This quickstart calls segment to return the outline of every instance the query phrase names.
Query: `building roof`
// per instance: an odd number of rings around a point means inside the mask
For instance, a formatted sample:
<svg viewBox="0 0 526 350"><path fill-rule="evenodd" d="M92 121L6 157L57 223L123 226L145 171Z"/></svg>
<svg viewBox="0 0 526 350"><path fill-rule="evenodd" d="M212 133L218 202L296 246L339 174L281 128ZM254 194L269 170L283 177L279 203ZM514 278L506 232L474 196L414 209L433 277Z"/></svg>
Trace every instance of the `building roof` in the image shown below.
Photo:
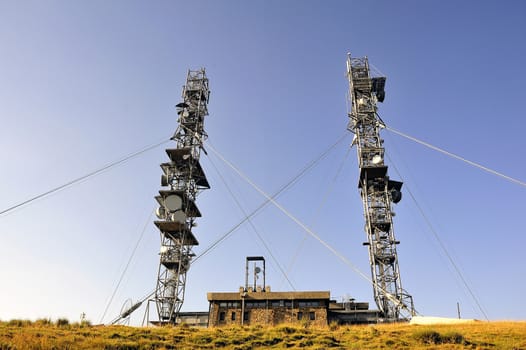
<svg viewBox="0 0 526 350"><path fill-rule="evenodd" d="M330 291L296 291L294 292L211 292L207 293L207 298L209 302L216 301L234 301L241 300L243 293L246 300L319 300L323 299L330 300Z"/></svg>

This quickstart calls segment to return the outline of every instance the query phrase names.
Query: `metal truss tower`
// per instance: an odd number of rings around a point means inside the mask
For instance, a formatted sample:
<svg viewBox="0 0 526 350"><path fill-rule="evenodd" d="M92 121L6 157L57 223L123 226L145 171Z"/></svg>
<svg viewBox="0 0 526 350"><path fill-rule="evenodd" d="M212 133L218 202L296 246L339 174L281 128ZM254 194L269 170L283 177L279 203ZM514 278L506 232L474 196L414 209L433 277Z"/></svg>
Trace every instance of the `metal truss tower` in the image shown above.
<svg viewBox="0 0 526 350"><path fill-rule="evenodd" d="M385 77L372 77L367 57L353 59L349 53L347 61L347 72L350 88L350 98L352 107L348 129L355 135L352 145L356 144L360 171L359 184L366 222L365 229L368 241L364 243L368 248L375 301L385 321L391 322L409 318L414 314L413 298L402 288L396 246L400 242L395 239L392 218L394 214L391 207L391 203L398 203L401 199L401 192L402 182L391 180L388 176L388 168L384 162L384 152L383 141L380 137L380 130L385 126L377 114L377 102L383 102L385 95Z"/></svg>
<svg viewBox="0 0 526 350"><path fill-rule="evenodd" d="M160 232L161 243L160 252L160 260L157 283L154 300L157 308L159 323L164 324L174 324L184 300L187 273L193 257L192 247L199 244L191 229L196 225L195 219L202 216L195 203L196 198L201 191L210 187L199 161L203 143L207 137L204 127L204 117L208 115L207 105L209 100L209 83L204 69L196 71L188 71L186 83L183 88L182 97L183 101L176 105L179 125L172 139L176 142L176 149L165 149L170 161L160 165L162 170L161 186L166 188L159 191L159 195L155 197L159 205L156 213L159 220L154 222Z"/></svg>

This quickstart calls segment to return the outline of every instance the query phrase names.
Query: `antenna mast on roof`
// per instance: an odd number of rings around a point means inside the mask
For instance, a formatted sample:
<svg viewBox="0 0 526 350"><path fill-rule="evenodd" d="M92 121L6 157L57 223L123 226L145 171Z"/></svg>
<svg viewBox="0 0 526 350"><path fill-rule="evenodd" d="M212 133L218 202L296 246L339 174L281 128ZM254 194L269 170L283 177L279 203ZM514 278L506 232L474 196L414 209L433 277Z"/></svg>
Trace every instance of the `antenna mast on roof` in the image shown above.
<svg viewBox="0 0 526 350"><path fill-rule="evenodd" d="M176 149L165 149L170 161L161 164L162 173L161 180L161 186L168 188L159 191L159 195L155 197L159 205L156 214L160 221L154 221L160 232L161 243L160 252L160 261L156 288L154 300L156 304L160 324L175 324L179 312L184 301L187 271L194 256L192 247L199 244L191 229L196 225L195 218L202 216L195 203L196 198L199 192L210 187L199 161L203 143L207 137L204 127L204 117L208 115L207 105L209 100L209 83L204 69L194 71L188 70L187 78L182 94L183 101L176 105L179 125L172 139L176 142Z"/></svg>
<svg viewBox="0 0 526 350"><path fill-rule="evenodd" d="M368 241L363 244L368 247L375 301L385 321L392 322L409 318L414 314L414 307L412 297L402 288L396 246L400 242L395 239L392 218L394 214L391 208L391 203L398 203L401 199L401 192L402 182L390 180L387 174L388 167L384 163L384 152L383 141L380 137L380 130L385 126L377 114L377 102L383 102L385 97L385 77L372 77L367 57L359 58L352 58L348 53L347 66L347 75L349 80L352 109L349 115L350 119L348 128L354 135L353 145L356 144L360 171L359 184L366 222L365 229Z"/></svg>

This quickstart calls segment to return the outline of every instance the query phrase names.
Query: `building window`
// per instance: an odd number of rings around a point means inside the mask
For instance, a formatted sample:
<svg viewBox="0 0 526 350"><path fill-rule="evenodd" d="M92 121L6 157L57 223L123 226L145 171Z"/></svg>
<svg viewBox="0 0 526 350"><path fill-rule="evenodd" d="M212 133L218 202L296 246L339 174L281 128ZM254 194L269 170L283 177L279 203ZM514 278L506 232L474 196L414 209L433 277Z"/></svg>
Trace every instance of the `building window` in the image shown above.
<svg viewBox="0 0 526 350"><path fill-rule="evenodd" d="M245 305L248 308L266 308L267 306L265 301L256 301L254 302L246 302Z"/></svg>
<svg viewBox="0 0 526 350"><path fill-rule="evenodd" d="M239 302L220 302L219 305L219 307L224 308L238 308L239 306Z"/></svg>
<svg viewBox="0 0 526 350"><path fill-rule="evenodd" d="M298 312L297 317L298 320L302 320L303 316L303 312Z"/></svg>
<svg viewBox="0 0 526 350"><path fill-rule="evenodd" d="M247 311L245 311L243 315L243 320L245 321L249 321L249 312Z"/></svg>
<svg viewBox="0 0 526 350"><path fill-rule="evenodd" d="M231 314L231 320L234 321L236 320L236 314L237 313L233 312Z"/></svg>
<svg viewBox="0 0 526 350"><path fill-rule="evenodd" d="M219 321L224 321L225 319L225 312L223 311L219 313Z"/></svg>
<svg viewBox="0 0 526 350"><path fill-rule="evenodd" d="M298 306L301 307L318 307L320 306L320 302L318 301L300 301L299 303L298 301Z"/></svg>
<svg viewBox="0 0 526 350"><path fill-rule="evenodd" d="M285 307L285 300L277 300L270 302L270 305L273 307ZM288 306L292 306L293 305L289 302Z"/></svg>
<svg viewBox="0 0 526 350"><path fill-rule="evenodd" d="M315 320L315 312L309 312L309 319L311 320Z"/></svg>

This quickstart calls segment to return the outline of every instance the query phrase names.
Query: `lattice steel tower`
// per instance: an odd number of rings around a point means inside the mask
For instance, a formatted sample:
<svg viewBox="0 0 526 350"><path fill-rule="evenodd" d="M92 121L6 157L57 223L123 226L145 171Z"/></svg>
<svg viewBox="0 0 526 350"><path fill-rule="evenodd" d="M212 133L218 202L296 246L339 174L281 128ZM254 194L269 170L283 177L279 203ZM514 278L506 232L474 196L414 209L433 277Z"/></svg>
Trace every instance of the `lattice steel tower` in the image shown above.
<svg viewBox="0 0 526 350"><path fill-rule="evenodd" d="M385 95L385 77L372 77L367 57L353 59L349 53L347 61L347 71L350 87L350 96L352 107L348 129L355 134L353 144L357 144L357 151L360 170L359 184L366 222L365 229L368 241L364 243L368 248L375 301L385 321L395 321L408 318L414 314L413 298L402 289L396 246L400 242L395 239L392 218L394 214L391 207L391 203L398 203L401 199L401 192L402 182L390 180L388 176L388 168L384 162L384 152L383 141L380 137L380 130L385 126L377 114L377 102L383 102Z"/></svg>
<svg viewBox="0 0 526 350"><path fill-rule="evenodd" d="M193 256L192 247L199 244L191 229L196 225L195 218L202 216L195 203L196 198L200 191L210 187L199 161L203 143L207 137L204 127L204 117L208 115L209 83L204 69L196 71L188 71L187 78L182 94L183 101L176 105L179 125L172 139L176 142L176 149L165 149L170 161L161 164L162 173L160 185L168 189L162 189L155 198L160 206L157 210L157 215L160 220L154 222L160 231L161 244L160 253L160 260L155 298L159 322L164 323L174 324L184 300L187 273Z"/></svg>

